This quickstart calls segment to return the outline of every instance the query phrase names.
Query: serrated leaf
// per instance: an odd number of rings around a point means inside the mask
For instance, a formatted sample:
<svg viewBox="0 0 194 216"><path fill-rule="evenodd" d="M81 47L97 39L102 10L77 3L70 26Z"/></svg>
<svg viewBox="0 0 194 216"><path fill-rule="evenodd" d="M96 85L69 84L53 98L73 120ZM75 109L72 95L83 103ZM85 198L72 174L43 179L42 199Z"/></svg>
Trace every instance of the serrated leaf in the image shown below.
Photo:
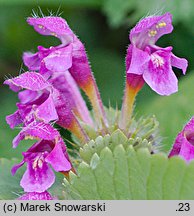
<svg viewBox="0 0 194 216"><path fill-rule="evenodd" d="M193 200L194 198L193 194L194 188L194 161L192 162L191 162L189 166L186 167L186 172L185 172L182 182L185 183L181 185L181 187L179 199L186 200L186 199L189 200Z"/></svg>
<svg viewBox="0 0 194 216"><path fill-rule="evenodd" d="M136 152L132 146L130 146L127 152L128 154L128 167L129 177L128 181L131 192L133 199L146 199L146 185L145 178L143 178L143 174L144 170L143 171L138 161Z"/></svg>
<svg viewBox="0 0 194 216"><path fill-rule="evenodd" d="M92 156L91 160L90 165L92 169L95 169L96 168L98 164L100 159L98 155L96 153Z"/></svg>
<svg viewBox="0 0 194 216"><path fill-rule="evenodd" d="M176 199L179 196L181 188L181 184L183 180L184 175L186 171L186 165L183 160L178 160L180 159L176 157L170 159L168 165L166 172L167 174L164 175L163 182L163 199L168 200Z"/></svg>
<svg viewBox="0 0 194 216"><path fill-rule="evenodd" d="M127 140L127 138L125 134L120 130L119 129L115 131L114 131L111 136L112 144L113 142L113 148L115 145L124 144L122 145L126 144Z"/></svg>
<svg viewBox="0 0 194 216"><path fill-rule="evenodd" d="M92 170L89 166L89 165L84 162L82 162L79 167L78 174L79 172L79 177L73 181L75 185L75 187L73 191L74 195L72 197L76 195L78 191L78 194L81 194L80 198L82 197L84 199L92 199L93 196L95 196L95 199L100 199L100 198L97 191L97 186L96 182L95 175L92 171ZM87 189L86 187L84 191L83 190L84 186L85 187L85 184L87 184ZM84 192L81 193L79 192L82 191ZM92 188L91 185L91 181L92 183ZM87 195L91 194L90 195L90 196Z"/></svg>
<svg viewBox="0 0 194 216"><path fill-rule="evenodd" d="M163 178L165 173L168 161L166 157L165 156L160 154L156 154L151 157L151 167L150 172L147 183L147 199L152 200L160 200L163 198L162 183Z"/></svg>
<svg viewBox="0 0 194 216"><path fill-rule="evenodd" d="M103 137L102 136L98 136L95 140L88 141L90 142L86 144L80 148L80 155L82 160L88 163L90 163L90 161L94 153L97 153L99 156L101 152L105 147L108 147L113 151L114 148L121 144L125 149L129 147L128 146L132 145L135 149L136 150L140 148L147 148L151 152L157 147L153 146L152 141L149 142L147 139L143 139L134 135L134 138L127 138L127 137L121 130L117 129L110 135L108 134ZM147 122L148 124L150 123L149 119L151 118L145 118L147 119L143 119L143 124L146 128ZM142 122L142 120L139 121Z"/></svg>
<svg viewBox="0 0 194 216"><path fill-rule="evenodd" d="M121 144L116 146L112 149L108 147L104 147L99 156L95 153L90 164L84 162L84 166L80 164L77 175L74 176L74 181L65 182L65 188L69 191L71 195L74 191L78 192L77 197L85 199L103 199L107 200L116 199L132 199L141 200L145 199L150 200L156 200L169 199L173 200L184 199L194 199L194 162L187 164L181 157L173 157L169 159L164 153L150 154L147 148L141 148L136 151L131 144L126 148ZM97 163L93 163L96 159ZM88 175L91 180L88 180ZM75 196L72 195L73 199Z"/></svg>
<svg viewBox="0 0 194 216"><path fill-rule="evenodd" d="M113 156L111 150L107 147L105 147L102 151L100 155L100 160L98 165L93 171L95 175L96 180L99 194L101 199L116 199L115 192L114 182L113 179L114 167L115 165L113 160Z"/></svg>
<svg viewBox="0 0 194 216"><path fill-rule="evenodd" d="M118 197L118 199L124 199L122 200L128 199L132 197L130 190L128 179L129 179L128 166L128 162L126 152L122 145L119 145L115 147L114 151L115 165L114 182L115 185L119 185L119 189L118 187L115 187L116 193Z"/></svg>
<svg viewBox="0 0 194 216"><path fill-rule="evenodd" d="M145 188L147 187L148 179L150 174L151 164L151 158L150 160L151 155L149 151L145 148L140 148L136 153L138 162L141 168L142 172L141 171L142 175L143 183ZM147 199L147 189L144 189L145 193L144 198Z"/></svg>

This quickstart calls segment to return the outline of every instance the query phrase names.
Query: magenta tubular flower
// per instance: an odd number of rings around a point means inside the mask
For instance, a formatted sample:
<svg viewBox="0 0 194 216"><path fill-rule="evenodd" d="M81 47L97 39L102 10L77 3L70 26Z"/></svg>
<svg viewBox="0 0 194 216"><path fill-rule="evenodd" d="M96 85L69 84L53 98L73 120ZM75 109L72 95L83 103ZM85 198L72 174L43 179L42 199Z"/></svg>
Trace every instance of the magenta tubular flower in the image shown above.
<svg viewBox="0 0 194 216"><path fill-rule="evenodd" d="M64 72L68 70L72 65L72 45L70 44L65 46L59 45L61 46L55 47L45 48L41 46L38 46L38 52L34 54L27 52L24 53L23 58L25 64L29 69L30 70L35 70L40 72L44 77L48 77L52 75L54 73Z"/></svg>
<svg viewBox="0 0 194 216"><path fill-rule="evenodd" d="M48 16L49 17L37 18L33 18L31 17L27 19L27 22L34 27L34 28L39 34L46 35L52 35L59 38L64 45L66 45L72 42L73 41L73 37L75 36L72 31L69 27L66 21L60 17L56 17Z"/></svg>
<svg viewBox="0 0 194 216"><path fill-rule="evenodd" d="M53 74L52 79L50 79L50 82L52 85L54 87L59 91L61 95L69 101L69 103L71 102L73 108L72 109L73 113L82 121L87 124L94 127L92 119L89 112L84 100L83 99L77 86L73 78L69 72L69 71L64 72L66 73L57 73Z"/></svg>
<svg viewBox="0 0 194 216"><path fill-rule="evenodd" d="M36 143L30 148L25 152L23 154L24 158L23 161L16 165L12 169L13 176L19 168L25 163L27 163L27 169L24 174L21 180L20 184L24 189L25 192L38 192L40 193L45 191L52 186L55 180L55 175L53 171L48 164L50 164L55 171L60 172L64 172L68 171L72 168L66 149L65 145L62 138L58 137L58 139L54 141L48 140L42 140Z"/></svg>
<svg viewBox="0 0 194 216"><path fill-rule="evenodd" d="M128 49L126 59L126 73L127 73L125 94L124 97L120 122L120 127L125 128L127 123L131 116L134 101L135 97L138 92L142 87L145 81L155 92L161 95L169 95L176 92L178 89L178 81L172 69L172 67L180 68L185 75L188 64L186 59L177 57L172 53L172 47L162 48L155 45L157 41L162 35L171 33L173 29L172 22L172 17L170 13L167 13L161 16L150 16L143 19L131 30L129 38L131 43Z"/></svg>
<svg viewBox="0 0 194 216"><path fill-rule="evenodd" d="M39 139L37 140L43 139L50 140L54 140L58 139L59 136L59 132L55 129L49 124L47 124L43 122L38 122L34 121L32 122L21 130L18 135L14 138L13 143L13 148L15 148L17 147L21 140L28 139Z"/></svg>
<svg viewBox="0 0 194 216"><path fill-rule="evenodd" d="M107 125L107 121L98 89L93 75L90 67L84 46L81 42L72 31L67 24L65 20L59 17L46 17L42 18L28 18L28 23L33 26L36 31L41 34L46 35L51 35L57 37L61 40L62 44L56 47L51 47L48 49L42 47L38 47L38 52L34 54L30 53L24 53L23 59L26 66L31 70L41 70L39 72L47 75L56 72L64 72L68 69L78 85L86 94L89 98L93 107L96 117L97 122L104 122L105 125ZM70 63L71 61L71 67Z"/></svg>
<svg viewBox="0 0 194 216"><path fill-rule="evenodd" d="M183 129L178 135L176 138L175 142L169 154L169 157L178 156L182 157L184 160L188 162L194 159L194 117L191 118L191 119L186 125Z"/></svg>
<svg viewBox="0 0 194 216"><path fill-rule="evenodd" d="M19 197L17 200L57 200L57 198L52 196L49 192L45 191L46 192L37 193L39 192L32 192L26 193Z"/></svg>
<svg viewBox="0 0 194 216"><path fill-rule="evenodd" d="M18 91L24 88L28 89L27 90L20 92L19 95L20 103L17 103L18 110L13 114L6 117L7 122L10 126L12 128L22 123L23 123L25 127L27 125L36 119L37 120L42 121L46 123L49 123L50 121L58 119L58 116L55 109L54 102L51 96L49 96L49 91L51 91L52 87L50 83L45 80L40 74L33 72L26 72L15 78L7 80L3 83L9 85L10 88L15 91Z"/></svg>
<svg viewBox="0 0 194 216"><path fill-rule="evenodd" d="M179 58L172 54L171 49L172 51L172 47L162 48L155 46L147 46L144 51L132 45L132 52L131 63L127 72L127 73L132 74L140 75L149 86L156 92L161 95L169 95L178 91L178 81L173 71L172 70L172 66L178 67L178 68L182 69L184 75L186 73L187 63L186 59Z"/></svg>
<svg viewBox="0 0 194 216"><path fill-rule="evenodd" d="M79 118L86 123L92 125L93 123L90 117L89 112L73 79L67 71L66 73L61 75L60 73L56 74L52 79L46 80L41 74L34 72L27 72L19 76L12 79L6 80L4 83L9 85L11 89L17 91L23 88L27 89L19 94L20 101L17 105L18 109L14 114L7 116L6 120L12 129L17 125L23 123L24 128L21 132L26 131L26 129L30 127L31 122L41 122L48 123L53 120L61 126L66 128L76 135L80 140L84 142L88 140L87 136L81 127L77 119ZM14 145L16 148L18 141L19 137L24 135L20 133L14 140Z"/></svg>
<svg viewBox="0 0 194 216"><path fill-rule="evenodd" d="M130 46L131 52L127 54L130 55L130 62L128 62L127 74L133 74L140 75L149 86L160 95L169 95L177 91L177 79L175 75L172 70L172 66L182 69L184 75L187 67L187 60L185 59L176 57L172 52L172 47L162 48L155 45L158 39L165 34L171 33L173 29L172 22L172 17L170 13L167 13L161 16L150 16L143 19L131 30L130 34L130 38L131 44Z"/></svg>

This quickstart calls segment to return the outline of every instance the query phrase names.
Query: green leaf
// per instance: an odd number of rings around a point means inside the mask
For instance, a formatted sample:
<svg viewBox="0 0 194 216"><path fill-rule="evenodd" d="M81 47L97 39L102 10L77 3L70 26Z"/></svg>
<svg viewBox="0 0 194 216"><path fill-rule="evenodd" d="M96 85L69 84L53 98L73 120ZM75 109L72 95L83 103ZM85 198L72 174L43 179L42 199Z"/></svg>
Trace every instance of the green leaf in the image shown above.
<svg viewBox="0 0 194 216"><path fill-rule="evenodd" d="M4 158L0 158L0 200L9 200L16 199L24 193L23 189L20 186L20 181L25 170L25 166L21 167L14 176L12 176L11 171L12 166L19 163L19 161L18 159L14 159L10 160ZM52 195L57 197L60 199L64 199L64 197L63 193L64 188L62 185L63 177L65 177L61 174L57 173L55 182L52 187L48 190Z"/></svg>
<svg viewBox="0 0 194 216"><path fill-rule="evenodd" d="M101 152L100 156L101 160L100 159L99 163L93 171L95 175L98 191L100 198L107 199L114 199L116 198L115 193L114 183L113 179L114 167L115 165L113 161L113 156L111 150L107 147L105 147Z"/></svg>
<svg viewBox="0 0 194 216"><path fill-rule="evenodd" d="M124 199L122 200L128 199L132 197L131 194L128 180L129 180L128 166L128 162L127 157L125 150L122 145L119 145L115 147L114 152L115 168L114 175L113 179L114 178L115 185L119 185L119 189L118 187L115 187L115 190L118 197L118 199ZM122 166L124 170L127 170L127 172L122 172L122 176L120 167L121 168Z"/></svg>
<svg viewBox="0 0 194 216"><path fill-rule="evenodd" d="M115 130L111 135L108 134L103 137L99 136L94 140L88 141L90 142L84 145L84 146L80 148L80 153L81 159L82 159L88 163L90 163L90 161L94 153L97 153L99 156L101 152L105 147L108 147L113 151L115 147L121 144L126 149L129 145L134 146L135 151L136 150L143 147L148 148L150 152L151 152L156 149L157 149L157 144L153 138L154 135L153 130L157 130L154 125L156 124L152 125L152 117L150 120L149 118L147 119L140 120L138 124L141 126L136 126L134 127L136 132L132 131L131 136L134 138L127 138L127 136L119 129ZM148 141L148 140L144 138L150 138L151 133L149 132L152 132L152 138L153 140ZM137 134L141 134L143 138L137 137ZM151 120L151 124L150 126L150 122Z"/></svg>
<svg viewBox="0 0 194 216"><path fill-rule="evenodd" d="M174 158L173 158L169 161L168 166L166 171L168 174L169 175L165 175L163 181L163 199L173 199L173 197L179 197L179 195L181 188L181 184L186 171L186 165L183 160L178 160L180 159L176 157Z"/></svg>
<svg viewBox="0 0 194 216"><path fill-rule="evenodd" d="M132 199L146 199L146 183L143 177L143 175L144 169L143 171L137 159L136 153L132 146L130 146L127 152L128 154L128 158L127 156L128 162L128 168L129 178L128 178L130 190L132 195ZM123 169L121 173L125 171ZM121 170L121 167L120 168Z"/></svg>
<svg viewBox="0 0 194 216"><path fill-rule="evenodd" d="M22 194L22 189L19 184L20 178L24 169L25 168L21 168L14 177L11 174L11 167L15 164L19 162L17 161L19 160L15 159L10 160L2 158L0 160L0 200L16 199L18 197Z"/></svg>
<svg viewBox="0 0 194 216"><path fill-rule="evenodd" d="M164 173L165 173L168 160L167 159L164 155L156 154L158 155L153 155L151 158L151 164L150 173L147 180L147 199L152 200L161 200L163 196L161 195L163 194L162 187L162 182L164 177Z"/></svg>
<svg viewBox="0 0 194 216"><path fill-rule="evenodd" d="M123 144L118 142L116 146L112 144L104 147L99 151L93 154L89 162L83 161L78 168L77 174L70 177L69 181L65 180L64 184L66 193L65 194L65 198L70 199L83 199L85 200L90 199L94 200L98 199L105 200L111 200L115 199L122 200L130 199L137 200L163 200L194 199L194 162L188 164L182 159L178 157L173 157L169 159L164 153L150 154L148 148L139 148L136 151L132 145L128 145L124 146Z"/></svg>
<svg viewBox="0 0 194 216"><path fill-rule="evenodd" d="M182 182L184 182L184 183L181 187L180 192L180 196L179 198L183 200L185 199L192 200L193 200L193 195L191 191L193 191L194 185L194 171L193 173L194 165L194 161L192 161L188 167L186 169Z"/></svg>

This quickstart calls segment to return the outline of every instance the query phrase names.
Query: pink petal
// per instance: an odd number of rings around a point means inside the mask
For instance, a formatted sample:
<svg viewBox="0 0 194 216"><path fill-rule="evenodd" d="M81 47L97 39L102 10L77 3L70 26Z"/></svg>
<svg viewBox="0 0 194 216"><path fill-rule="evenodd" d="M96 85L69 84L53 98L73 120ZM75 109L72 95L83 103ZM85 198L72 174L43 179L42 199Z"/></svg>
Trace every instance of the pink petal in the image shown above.
<svg viewBox="0 0 194 216"><path fill-rule="evenodd" d="M14 165L11 170L12 175L16 175L15 174L20 167L24 165L25 161L23 160L18 164Z"/></svg>
<svg viewBox="0 0 194 216"><path fill-rule="evenodd" d="M23 91L22 91L18 93L18 97L21 103L24 104L31 102L37 99L40 95L38 92L29 90L25 90Z"/></svg>
<svg viewBox="0 0 194 216"><path fill-rule="evenodd" d="M186 125L183 129L178 135L169 154L169 157L175 156L177 155L181 157L186 161L189 162L189 161L194 159L194 118L192 118Z"/></svg>
<svg viewBox="0 0 194 216"><path fill-rule="evenodd" d="M155 44L155 43L162 35L166 34L171 33L173 29L172 22L172 15L169 13L167 13L161 16L149 16L141 20L140 21L131 31L130 34L130 39L131 43L135 45L139 48L143 49L148 45Z"/></svg>
<svg viewBox="0 0 194 216"><path fill-rule="evenodd" d="M194 132L194 118L193 116L190 120L185 126L183 130L185 132L190 132L188 133Z"/></svg>
<svg viewBox="0 0 194 216"><path fill-rule="evenodd" d="M152 56L150 61L148 65L145 65L143 76L144 79L147 84L155 91L159 94L162 95L169 95L178 91L178 81L173 71L172 71L170 59L171 55L170 52L156 51Z"/></svg>
<svg viewBox="0 0 194 216"><path fill-rule="evenodd" d="M92 80L93 81L94 79L89 63L85 49L83 44L77 39L76 39L73 44L72 62L72 66L69 71L75 80L79 87L83 88L85 86Z"/></svg>
<svg viewBox="0 0 194 216"><path fill-rule="evenodd" d="M132 55L130 65L127 71L127 73L131 73L139 75L142 75L144 71L143 70L142 66L144 66L150 59L150 57L148 53L139 49L132 45L129 46L132 46Z"/></svg>
<svg viewBox="0 0 194 216"><path fill-rule="evenodd" d="M58 172L61 171L69 171L71 168L72 167L70 161L66 157L64 153L61 145L63 145L65 146L64 142L61 139L57 142L59 143L56 143L54 148L49 154L46 158L45 161L51 164L51 165L54 169L54 170Z"/></svg>
<svg viewBox="0 0 194 216"><path fill-rule="evenodd" d="M48 124L41 122L32 122L32 123L27 126L28 127L23 128L21 132L14 138L13 143L13 148L16 148L20 141L24 139L29 137L35 139L39 138L37 139L51 140L55 140L59 135L58 131L55 129L49 124Z"/></svg>
<svg viewBox="0 0 194 216"><path fill-rule="evenodd" d="M145 82L142 76L143 75L138 75L130 73L127 73L127 79L126 79L129 86L136 91L140 90L143 86Z"/></svg>
<svg viewBox="0 0 194 216"><path fill-rule="evenodd" d="M55 51L54 51L46 57L43 59L43 63L44 63L46 68L51 71L54 72L64 72L69 69L72 65L72 45L69 45L69 46L58 49Z"/></svg>
<svg viewBox="0 0 194 216"><path fill-rule="evenodd" d="M28 162L27 167L27 169L24 174L20 182L21 187L23 187L25 192L43 192L47 190L47 189L51 187L55 180L55 175L51 168L48 166L46 162L43 162L42 167L43 168L38 168L34 169L33 166L32 162Z"/></svg>
<svg viewBox="0 0 194 216"><path fill-rule="evenodd" d="M43 120L46 123L48 123L53 120L57 120L58 118L57 112L56 110L52 96L50 95L46 101L39 106L37 107L36 111L36 115L39 120Z"/></svg>
<svg viewBox="0 0 194 216"><path fill-rule="evenodd" d="M17 91L23 88L34 91L37 91L42 90L50 86L50 84L39 74L35 72L25 72L19 76L12 79L9 79L4 82L4 84L6 84L10 86L10 87L13 91L17 90Z"/></svg>
<svg viewBox="0 0 194 216"><path fill-rule="evenodd" d="M27 20L28 23L33 26L35 30L39 33L43 35L52 35L59 38L62 42L63 44L67 44L73 41L73 34L66 21L60 17L53 17L49 16L47 17L39 18L35 18L29 17Z"/></svg>
<svg viewBox="0 0 194 216"><path fill-rule="evenodd" d="M172 66L173 66L182 70L184 75L185 75L187 67L188 67L188 61L186 59L182 58L180 58L176 56L173 54L171 56L171 62Z"/></svg>
<svg viewBox="0 0 194 216"><path fill-rule="evenodd" d="M69 72L69 71L64 72L66 73L55 74L50 81L51 81L53 86L57 89L59 90L59 91L63 96L63 98L65 98L70 102L68 102L71 106L71 110L73 110L76 114L80 115L78 116L81 120L90 125L93 126L93 122L90 116L90 114L87 107L85 102L82 97L77 85L75 81Z"/></svg>
<svg viewBox="0 0 194 216"><path fill-rule="evenodd" d="M12 128L12 129L16 126L22 123L22 119L20 114L18 109L16 112L10 115L6 116L6 121L8 125L9 123L10 128Z"/></svg>
<svg viewBox="0 0 194 216"><path fill-rule="evenodd" d="M169 154L169 158L170 157L174 156L179 155L181 148L182 143L183 143L185 138L184 137L182 131L181 134L180 132L176 138L175 142L172 149L171 150Z"/></svg>
<svg viewBox="0 0 194 216"><path fill-rule="evenodd" d="M39 70L40 66L40 62L39 53L34 53L36 54L29 52L24 52L23 57L23 61L25 65L26 66L27 66L29 70Z"/></svg>
<svg viewBox="0 0 194 216"><path fill-rule="evenodd" d="M181 150L180 148L179 156L180 156L185 160L188 162L189 162L189 161L194 159L194 145L190 143L187 139L184 139L181 145Z"/></svg>

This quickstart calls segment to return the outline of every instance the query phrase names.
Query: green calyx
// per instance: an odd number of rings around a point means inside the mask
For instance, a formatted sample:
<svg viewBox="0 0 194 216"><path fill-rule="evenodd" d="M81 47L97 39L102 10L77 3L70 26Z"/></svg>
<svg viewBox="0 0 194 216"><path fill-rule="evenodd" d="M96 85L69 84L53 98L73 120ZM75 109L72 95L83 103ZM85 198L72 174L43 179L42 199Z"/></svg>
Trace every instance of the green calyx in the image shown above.
<svg viewBox="0 0 194 216"><path fill-rule="evenodd" d="M105 108L107 118L108 122L108 127L104 126L103 124L101 128L97 127L97 126L93 128L88 125L81 122L80 123L83 129L89 138L90 141L87 144L83 145L79 140L74 137L72 137L74 142L83 148L87 148L82 146L92 145L93 142L97 143L97 145L102 145L98 143L100 142L99 141L103 136L106 141L105 142L105 143L110 142L116 143L117 142L114 137L116 137L121 140L124 146L126 142L127 144L125 145L131 144L136 148L140 147L141 146L147 146L148 147L150 152L156 152L160 148L161 138L159 135L159 124L155 117L155 116L148 117L144 118L143 117L137 120L133 117L129 122L129 123L125 129L121 129L120 130L118 120L119 122L120 111L114 109L110 107L111 108Z"/></svg>

